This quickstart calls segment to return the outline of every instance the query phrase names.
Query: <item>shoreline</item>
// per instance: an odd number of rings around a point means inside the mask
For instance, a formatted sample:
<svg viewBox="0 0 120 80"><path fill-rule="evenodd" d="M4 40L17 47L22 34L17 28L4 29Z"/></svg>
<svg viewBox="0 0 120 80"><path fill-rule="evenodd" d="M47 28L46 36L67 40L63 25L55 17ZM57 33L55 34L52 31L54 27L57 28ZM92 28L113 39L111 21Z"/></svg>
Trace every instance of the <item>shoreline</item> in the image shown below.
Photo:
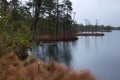
<svg viewBox="0 0 120 80"><path fill-rule="evenodd" d="M78 37L73 35L68 35L62 36L64 35L59 35L56 37L52 37L48 35L40 35L37 39L37 40L50 42L57 41L73 41L78 40Z"/></svg>
<svg viewBox="0 0 120 80"><path fill-rule="evenodd" d="M78 34L68 34L64 36L63 35L59 35L56 37L52 37L48 35L41 35L36 38L36 40L45 41L45 42L49 42L62 41L73 41L78 40L78 37L76 36L105 36L105 34L103 33L78 33L80 34L76 33Z"/></svg>
<svg viewBox="0 0 120 80"><path fill-rule="evenodd" d="M105 36L105 34L101 33L82 33L80 34L76 34L74 35L81 36Z"/></svg>

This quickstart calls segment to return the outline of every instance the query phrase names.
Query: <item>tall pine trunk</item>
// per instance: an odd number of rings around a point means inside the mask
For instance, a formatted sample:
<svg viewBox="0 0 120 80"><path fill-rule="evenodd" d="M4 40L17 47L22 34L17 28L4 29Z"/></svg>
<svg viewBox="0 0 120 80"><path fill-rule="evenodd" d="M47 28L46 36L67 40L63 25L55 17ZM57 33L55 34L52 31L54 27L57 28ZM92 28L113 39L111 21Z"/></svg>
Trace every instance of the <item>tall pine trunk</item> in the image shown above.
<svg viewBox="0 0 120 80"><path fill-rule="evenodd" d="M41 0L34 0L35 4L35 14L33 18L31 29L33 35L32 39L34 40L35 38L36 30L39 18L40 11L41 5Z"/></svg>

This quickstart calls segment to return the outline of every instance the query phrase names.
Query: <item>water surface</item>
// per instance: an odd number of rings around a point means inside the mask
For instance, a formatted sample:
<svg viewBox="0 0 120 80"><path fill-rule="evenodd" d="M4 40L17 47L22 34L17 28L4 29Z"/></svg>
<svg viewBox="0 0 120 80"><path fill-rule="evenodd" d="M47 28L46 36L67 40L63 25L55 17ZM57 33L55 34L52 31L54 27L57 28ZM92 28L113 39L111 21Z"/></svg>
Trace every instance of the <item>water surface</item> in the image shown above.
<svg viewBox="0 0 120 80"><path fill-rule="evenodd" d="M37 57L38 56L43 59L47 61L48 61L53 58L54 59L59 62L76 70L88 70L92 72L97 78L99 80L119 80L120 78L120 44L120 31L113 31L110 33L105 33L105 36L101 37L88 37L80 36L78 40L73 42L58 42L56 46L52 44L47 44L47 46L40 46L36 48L37 53Z"/></svg>

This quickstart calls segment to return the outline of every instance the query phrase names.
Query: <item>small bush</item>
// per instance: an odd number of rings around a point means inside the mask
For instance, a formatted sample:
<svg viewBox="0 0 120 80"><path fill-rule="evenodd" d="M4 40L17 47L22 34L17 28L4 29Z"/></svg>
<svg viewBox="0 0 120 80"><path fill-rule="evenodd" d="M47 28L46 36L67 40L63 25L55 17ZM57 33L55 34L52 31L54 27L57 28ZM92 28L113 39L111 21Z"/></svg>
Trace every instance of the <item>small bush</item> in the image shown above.
<svg viewBox="0 0 120 80"><path fill-rule="evenodd" d="M31 36L31 32L29 27L26 22L20 21L16 21L12 23L9 22L9 18L10 20L9 16L4 17L6 18L0 18L0 54L2 55L6 53L9 53L9 51L14 51L16 54L17 52L17 54L21 60L22 60L26 59L28 55L27 55L26 51L27 53L27 49L31 47L31 43L30 41L32 37Z"/></svg>

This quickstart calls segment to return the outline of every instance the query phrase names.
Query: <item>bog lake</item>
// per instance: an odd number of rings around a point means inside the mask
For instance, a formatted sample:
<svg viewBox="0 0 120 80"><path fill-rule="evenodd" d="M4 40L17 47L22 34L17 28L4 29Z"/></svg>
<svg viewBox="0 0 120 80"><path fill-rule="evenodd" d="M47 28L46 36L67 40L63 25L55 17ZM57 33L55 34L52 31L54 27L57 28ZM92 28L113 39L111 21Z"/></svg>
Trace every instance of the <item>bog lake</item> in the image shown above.
<svg viewBox="0 0 120 80"><path fill-rule="evenodd" d="M48 44L44 46L37 46L36 49L36 56L45 60L46 61L48 61L53 58L54 59L58 62L63 64L64 65L79 71L87 70L91 72L97 79L98 80L119 80L120 78L120 31L118 30L114 30L111 32L107 32L106 31L105 36L97 37L90 36L84 37L86 36L80 36L78 37L79 39L75 41L65 42L59 42L55 44L57 45L49 44Z"/></svg>

